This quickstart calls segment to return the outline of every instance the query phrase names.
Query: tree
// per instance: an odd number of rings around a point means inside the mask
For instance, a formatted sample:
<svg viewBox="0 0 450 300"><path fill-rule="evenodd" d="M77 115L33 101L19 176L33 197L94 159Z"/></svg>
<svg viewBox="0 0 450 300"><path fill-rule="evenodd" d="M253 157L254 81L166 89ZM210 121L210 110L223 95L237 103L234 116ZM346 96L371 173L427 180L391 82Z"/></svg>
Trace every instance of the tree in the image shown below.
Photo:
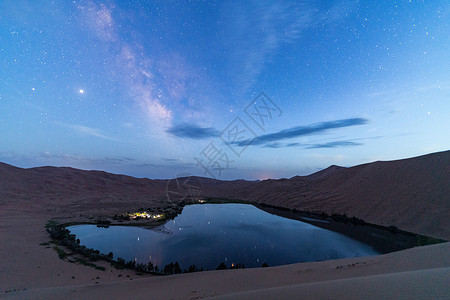
<svg viewBox="0 0 450 300"><path fill-rule="evenodd" d="M147 271L147 267L146 265L142 263L138 263L137 265L136 263L136 270L140 272L145 272Z"/></svg>
<svg viewBox="0 0 450 300"><path fill-rule="evenodd" d="M147 270L150 272L152 272L156 269L155 268L152 262L150 260L147 266Z"/></svg>
<svg viewBox="0 0 450 300"><path fill-rule="evenodd" d="M197 272L198 270L197 268L194 264L190 266L189 267L187 271L189 273L193 272Z"/></svg>
<svg viewBox="0 0 450 300"><path fill-rule="evenodd" d="M165 266L164 269L164 273L169 274L173 274L174 270L174 265L172 261L171 263Z"/></svg>
<svg viewBox="0 0 450 300"><path fill-rule="evenodd" d="M122 265L123 267L125 264L125 260L123 258L119 257L117 259L118 264Z"/></svg>
<svg viewBox="0 0 450 300"><path fill-rule="evenodd" d="M180 274L182 271L180 267L178 262L175 262L173 269L173 273L178 274Z"/></svg>

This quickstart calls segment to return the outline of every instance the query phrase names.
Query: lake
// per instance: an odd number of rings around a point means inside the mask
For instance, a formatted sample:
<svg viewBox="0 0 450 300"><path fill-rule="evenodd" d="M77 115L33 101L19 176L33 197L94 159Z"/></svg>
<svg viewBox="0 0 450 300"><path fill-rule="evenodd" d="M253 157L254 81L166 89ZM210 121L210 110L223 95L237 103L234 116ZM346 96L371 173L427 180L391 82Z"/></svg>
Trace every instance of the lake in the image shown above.
<svg viewBox="0 0 450 300"><path fill-rule="evenodd" d="M207 270L215 269L222 262L231 267L240 264L246 267L259 267L264 263L272 266L303 262L374 255L381 254L370 246L339 233L317 227L307 223L282 217L265 212L252 205L228 203L229 204L199 204L185 206L181 214L163 225L150 229L132 226L112 226L105 228L94 225L77 225L67 227L86 247L96 249L105 254L113 252L115 260L120 257L127 261L134 260L138 263L146 264L150 261L160 269L171 262L178 262L182 270L192 265Z"/></svg>

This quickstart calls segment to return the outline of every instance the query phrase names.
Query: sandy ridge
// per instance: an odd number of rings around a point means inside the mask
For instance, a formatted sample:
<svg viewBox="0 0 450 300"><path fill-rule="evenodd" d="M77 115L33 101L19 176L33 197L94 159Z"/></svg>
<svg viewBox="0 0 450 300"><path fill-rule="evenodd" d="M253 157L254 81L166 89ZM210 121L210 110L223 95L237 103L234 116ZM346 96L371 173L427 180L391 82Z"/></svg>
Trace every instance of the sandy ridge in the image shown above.
<svg viewBox="0 0 450 300"><path fill-rule="evenodd" d="M70 168L46 167L23 169L0 163L0 298L23 299L76 298L130 298L130 291L136 291L132 298L154 298L192 299L237 293L236 297L246 297L245 292L267 289L266 293L282 293L277 287L285 287L286 297L290 286L293 291L329 290L332 295L336 280L347 279L346 293L357 292L352 285L371 286L376 292L384 282L396 281L406 287L416 288L416 282L426 283L437 276L447 275L450 262L450 243L417 248L375 257L290 265L273 268L207 272L164 277L138 276L134 272L114 270L105 263L106 272L60 260L51 246L39 245L50 240L44 227L48 220L57 217L68 221L106 214L112 214L142 207L165 207L172 204L165 199L168 181L143 179L97 171L87 171ZM257 182L247 181L221 181L200 178L202 196L239 199L305 210L344 213L381 225L394 225L405 230L450 240L450 150L404 160L372 163L348 168L334 166L309 176L299 176L288 179ZM448 283L437 280L429 287L438 295L449 295ZM406 288L397 295L410 295ZM306 285L314 282L323 286ZM429 298L423 293L420 298Z"/></svg>

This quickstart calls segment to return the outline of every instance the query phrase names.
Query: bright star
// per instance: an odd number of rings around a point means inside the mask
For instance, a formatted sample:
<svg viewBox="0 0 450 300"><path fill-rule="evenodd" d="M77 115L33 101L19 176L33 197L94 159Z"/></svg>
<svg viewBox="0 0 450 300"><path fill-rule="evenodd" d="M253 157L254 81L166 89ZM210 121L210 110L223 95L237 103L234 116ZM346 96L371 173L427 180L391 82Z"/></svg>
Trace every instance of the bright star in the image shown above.
<svg viewBox="0 0 450 300"><path fill-rule="evenodd" d="M82 90L81 88L79 91L80 94L83 94L84 92L83 88Z"/></svg>

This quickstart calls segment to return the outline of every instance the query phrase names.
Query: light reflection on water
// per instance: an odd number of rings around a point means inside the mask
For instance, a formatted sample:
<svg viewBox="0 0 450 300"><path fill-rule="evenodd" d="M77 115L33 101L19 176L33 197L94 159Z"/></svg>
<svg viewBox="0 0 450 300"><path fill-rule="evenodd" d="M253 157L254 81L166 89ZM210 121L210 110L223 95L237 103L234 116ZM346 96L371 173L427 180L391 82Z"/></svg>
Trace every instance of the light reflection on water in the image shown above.
<svg viewBox="0 0 450 300"><path fill-rule="evenodd" d="M79 225L67 227L86 247L97 249L106 254L113 252L114 258L123 257L126 261L133 260L146 264L150 260L161 268L168 263L177 261L182 269L186 269L194 263L198 268L215 269L221 262L225 262L229 267L233 264L243 264L247 267L260 267L264 262L271 266L302 262L381 254L369 246L338 233L317 227L297 220L293 220L270 214L248 204L201 204L186 206L181 214L163 225L153 229L127 226L112 226L108 228L101 228L94 225Z"/></svg>

